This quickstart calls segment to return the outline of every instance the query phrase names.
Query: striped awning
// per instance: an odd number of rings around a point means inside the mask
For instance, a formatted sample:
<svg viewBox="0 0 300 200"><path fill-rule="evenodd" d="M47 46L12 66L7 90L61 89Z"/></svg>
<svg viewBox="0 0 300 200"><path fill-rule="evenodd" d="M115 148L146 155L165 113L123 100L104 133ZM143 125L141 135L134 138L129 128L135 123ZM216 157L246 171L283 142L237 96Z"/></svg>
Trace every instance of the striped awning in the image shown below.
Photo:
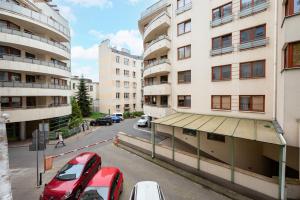
<svg viewBox="0 0 300 200"><path fill-rule="evenodd" d="M272 121L260 120L253 119L237 118L221 116L206 115L186 113L176 113L153 121L154 124L166 125L169 126L182 128L204 132L207 132L227 136L257 141L267 143L279 145L283 145L278 132Z"/></svg>

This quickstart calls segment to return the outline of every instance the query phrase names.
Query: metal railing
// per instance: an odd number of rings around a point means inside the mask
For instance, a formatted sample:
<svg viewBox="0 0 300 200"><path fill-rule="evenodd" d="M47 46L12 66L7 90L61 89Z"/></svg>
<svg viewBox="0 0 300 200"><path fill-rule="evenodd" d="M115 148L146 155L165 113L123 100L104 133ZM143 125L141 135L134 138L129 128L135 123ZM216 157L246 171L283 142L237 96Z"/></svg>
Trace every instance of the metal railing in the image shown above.
<svg viewBox="0 0 300 200"><path fill-rule="evenodd" d="M167 11L164 12L149 22L147 26L145 28L144 32L146 32L149 27L156 21L165 16L169 17L170 19L170 17Z"/></svg>
<svg viewBox="0 0 300 200"><path fill-rule="evenodd" d="M146 9L143 13L142 11L141 18L142 19L148 16L162 8L167 6L169 2L169 0L161 0L159 1Z"/></svg>
<svg viewBox="0 0 300 200"><path fill-rule="evenodd" d="M53 89L70 90L71 88L71 87L67 85L66 86L60 85L49 84L41 83L26 83L15 81L7 82L9 81L0 81L0 87L6 87L23 88L36 88L49 89Z"/></svg>
<svg viewBox="0 0 300 200"><path fill-rule="evenodd" d="M27 33L14 29L10 29L2 27L0 27L0 32L10 34L19 36L24 37L35 40L57 47L70 53L70 48L58 42L54 42L46 38L42 37L32 34Z"/></svg>
<svg viewBox="0 0 300 200"><path fill-rule="evenodd" d="M149 47L158 42L165 39L170 40L168 36L166 35L162 35L160 36L154 40L147 44L146 45L145 49L146 51Z"/></svg>
<svg viewBox="0 0 300 200"><path fill-rule="evenodd" d="M171 106L167 105L155 104L148 103L143 104L146 106L154 107L163 108L168 108Z"/></svg>
<svg viewBox="0 0 300 200"><path fill-rule="evenodd" d="M163 64L165 63L170 64L170 60L168 59L161 59L157 60L147 65L146 65L144 70L146 70L158 65Z"/></svg>
<svg viewBox="0 0 300 200"><path fill-rule="evenodd" d="M264 0L257 3L247 5L249 6L240 10L239 15L240 18L243 17L257 13L267 9L268 8L270 3L269 0Z"/></svg>
<svg viewBox="0 0 300 200"><path fill-rule="evenodd" d="M266 46L268 44L269 40L269 39L264 37L262 38L258 38L254 40L244 42L240 44L238 48L240 49L238 50L243 50L253 48L264 46Z"/></svg>
<svg viewBox="0 0 300 200"><path fill-rule="evenodd" d="M15 55L1 55L0 53L0 60L4 60L18 62L30 63L31 64L42 65L50 67L52 67L60 69L67 71L71 71L70 67L64 66L66 65L61 65L57 63L55 63L51 61L44 61L36 59L25 58Z"/></svg>
<svg viewBox="0 0 300 200"><path fill-rule="evenodd" d="M17 107L5 107L1 106L1 110L22 110L33 109L48 108L55 108L64 107L68 107L71 105L69 104L57 104L59 105L55 104L57 105L53 104L48 104L50 105L41 105L31 106L21 107L23 106Z"/></svg>
<svg viewBox="0 0 300 200"><path fill-rule="evenodd" d="M182 13L191 9L192 9L192 2L191 2L187 4L182 7L181 7L176 10L176 14L178 15Z"/></svg>
<svg viewBox="0 0 300 200"><path fill-rule="evenodd" d="M56 21L49 16L45 15L16 4L9 2L8 2L5 0L0 0L0 9L6 10L6 11L20 15L39 22L44 24L58 31L64 35L68 38L70 38L70 33L69 28L62 24Z"/></svg>
<svg viewBox="0 0 300 200"><path fill-rule="evenodd" d="M231 13L230 15L224 16L225 17L215 19L211 21L211 27L214 27L219 26L223 24L229 23L229 22L233 21L233 16Z"/></svg>
<svg viewBox="0 0 300 200"><path fill-rule="evenodd" d="M211 56L214 56L223 54L230 53L234 51L234 47L233 46L229 46L229 47L220 48L211 50Z"/></svg>
<svg viewBox="0 0 300 200"><path fill-rule="evenodd" d="M154 82L150 84L145 84L144 88L145 87L153 86L162 85L171 85L171 83L167 82Z"/></svg>

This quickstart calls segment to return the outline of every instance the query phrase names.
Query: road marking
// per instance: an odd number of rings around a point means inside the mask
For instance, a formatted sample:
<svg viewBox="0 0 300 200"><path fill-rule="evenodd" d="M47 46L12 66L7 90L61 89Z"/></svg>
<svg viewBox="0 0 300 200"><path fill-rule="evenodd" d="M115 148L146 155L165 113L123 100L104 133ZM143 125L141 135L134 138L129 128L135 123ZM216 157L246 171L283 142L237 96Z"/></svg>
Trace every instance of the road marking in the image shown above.
<svg viewBox="0 0 300 200"><path fill-rule="evenodd" d="M149 133L151 133L151 131L149 131L142 129L138 128L136 124L134 124L133 128L137 130Z"/></svg>

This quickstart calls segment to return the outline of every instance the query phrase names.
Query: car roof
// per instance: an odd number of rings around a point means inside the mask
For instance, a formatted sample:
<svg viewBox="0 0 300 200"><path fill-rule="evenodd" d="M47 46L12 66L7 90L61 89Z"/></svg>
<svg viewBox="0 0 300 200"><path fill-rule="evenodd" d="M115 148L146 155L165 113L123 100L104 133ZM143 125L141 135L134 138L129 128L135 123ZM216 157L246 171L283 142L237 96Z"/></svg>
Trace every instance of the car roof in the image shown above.
<svg viewBox="0 0 300 200"><path fill-rule="evenodd" d="M120 170L118 168L112 167L102 167L94 176L90 181L88 184L88 186L103 186L107 187L111 186L113 180L117 172L118 173Z"/></svg>
<svg viewBox="0 0 300 200"><path fill-rule="evenodd" d="M89 160L95 155L96 155L96 153L90 152L85 152L83 153L82 153L78 155L68 162L70 164L84 164Z"/></svg>
<svg viewBox="0 0 300 200"><path fill-rule="evenodd" d="M137 183L135 186L137 190L136 191L136 199L138 200L142 199L143 200L160 200L160 198L158 190L159 185L155 182L151 181L144 181Z"/></svg>

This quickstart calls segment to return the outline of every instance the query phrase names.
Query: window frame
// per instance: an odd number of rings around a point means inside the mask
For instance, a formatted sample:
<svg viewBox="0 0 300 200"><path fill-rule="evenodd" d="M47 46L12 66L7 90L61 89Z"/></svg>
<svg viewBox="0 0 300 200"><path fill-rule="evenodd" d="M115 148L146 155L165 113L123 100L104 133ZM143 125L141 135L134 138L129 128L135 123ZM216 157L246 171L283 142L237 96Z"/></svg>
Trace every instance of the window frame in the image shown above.
<svg viewBox="0 0 300 200"><path fill-rule="evenodd" d="M265 78L266 76L266 60L254 60L256 61L243 62L239 64L239 79L241 80L252 79L256 79ZM253 77L253 69L254 63L259 62L263 61L261 62L263 62L263 67L264 71L263 69L264 73L263 76L259 77ZM250 64L251 72L251 76L249 77L241 77L242 73L242 64Z"/></svg>
<svg viewBox="0 0 300 200"><path fill-rule="evenodd" d="M264 113L265 111L265 95L239 95L239 111L246 112L259 112ZM253 107L253 97L263 97L263 110L254 110ZM249 108L249 110L245 110L241 109L241 98L244 97L250 97Z"/></svg>
<svg viewBox="0 0 300 200"><path fill-rule="evenodd" d="M297 44L300 45L300 41L295 41L297 42L292 42L287 44L286 48L284 50L284 68L286 69L295 68L299 68L300 66L300 65L294 65L293 60L293 54L294 48L293 50L293 45Z"/></svg>
<svg viewBox="0 0 300 200"><path fill-rule="evenodd" d="M224 47L224 41L223 43L224 37L229 36L231 36L231 45L232 47L233 46L232 41L232 33L230 33L228 34L223 35L216 37L212 38L212 42L211 40L212 44L212 49L215 50L226 48L230 47L230 46L226 47ZM214 39L218 39L218 38L222 39L220 41L220 47L218 48L213 48L214 46L213 47L214 41L213 43Z"/></svg>
<svg viewBox="0 0 300 200"><path fill-rule="evenodd" d="M300 8L298 12L295 12L295 0L286 0L285 5L285 17L287 17L300 14Z"/></svg>
<svg viewBox="0 0 300 200"><path fill-rule="evenodd" d="M191 108L191 102L192 98L191 100L191 95L178 95L177 98L177 107L180 108ZM180 97L184 97L184 103L185 105L184 106L180 106L179 103L179 99ZM186 105L185 103L186 99L186 97L190 97L190 105Z"/></svg>
<svg viewBox="0 0 300 200"><path fill-rule="evenodd" d="M192 51L191 44L183 46L177 48L177 60L183 60L191 58ZM183 58L179 58L179 49L183 49L182 48L184 49L184 57ZM186 48L189 47L190 49L190 54L188 58L186 55Z"/></svg>
<svg viewBox="0 0 300 200"><path fill-rule="evenodd" d="M211 109L214 110L223 110L230 111L232 109L232 105L231 104L232 104L232 100L231 95L211 95ZM223 106L222 101L223 97L228 97L230 98L230 107L229 109L223 108ZM214 105L213 98L215 97L220 97L220 103L219 101L220 105L220 108L214 108L213 105Z"/></svg>
<svg viewBox="0 0 300 200"><path fill-rule="evenodd" d="M177 74L177 83L180 84L190 84L192 80L192 75L191 70L185 70L183 71L178 71ZM180 82L179 79L179 75L180 73L184 73L183 77L185 78L187 72L191 73L190 74L190 81L186 81L184 78L184 81Z"/></svg>
<svg viewBox="0 0 300 200"><path fill-rule="evenodd" d="M211 73L212 73L211 75L211 79L213 82L226 81L231 81L232 79L232 65L230 64L227 65L213 66L211 70L212 70ZM226 67L229 66L230 68L230 78L228 79L223 79L223 75L222 71L223 73L222 69L225 67ZM215 68L220 68L220 79L214 79L214 69L217 69Z"/></svg>
<svg viewBox="0 0 300 200"><path fill-rule="evenodd" d="M248 43L254 41L260 40L262 39L266 39L266 24L263 24L256 26L241 30L240 31L240 44L243 44ZM264 36L261 38L255 38L255 32L256 28L260 27L263 26L264 28ZM250 40L242 42L242 32L247 31L248 31L251 30L250 35Z"/></svg>
<svg viewBox="0 0 300 200"><path fill-rule="evenodd" d="M189 23L190 23L190 28L191 26L191 19L190 19L183 21L177 24L177 36L180 36L191 32L191 27L189 31L186 31L186 24ZM179 27L182 23L184 26L184 32L180 34L179 33Z"/></svg>
<svg viewBox="0 0 300 200"><path fill-rule="evenodd" d="M224 7L231 4L231 16L232 14L232 2L228 2L228 3L222 5L218 7L212 9L212 21L219 19L225 18L224 17ZM222 17L218 18L214 18L214 15L213 14L215 10L217 10L218 8L221 12L221 15L220 16Z"/></svg>

